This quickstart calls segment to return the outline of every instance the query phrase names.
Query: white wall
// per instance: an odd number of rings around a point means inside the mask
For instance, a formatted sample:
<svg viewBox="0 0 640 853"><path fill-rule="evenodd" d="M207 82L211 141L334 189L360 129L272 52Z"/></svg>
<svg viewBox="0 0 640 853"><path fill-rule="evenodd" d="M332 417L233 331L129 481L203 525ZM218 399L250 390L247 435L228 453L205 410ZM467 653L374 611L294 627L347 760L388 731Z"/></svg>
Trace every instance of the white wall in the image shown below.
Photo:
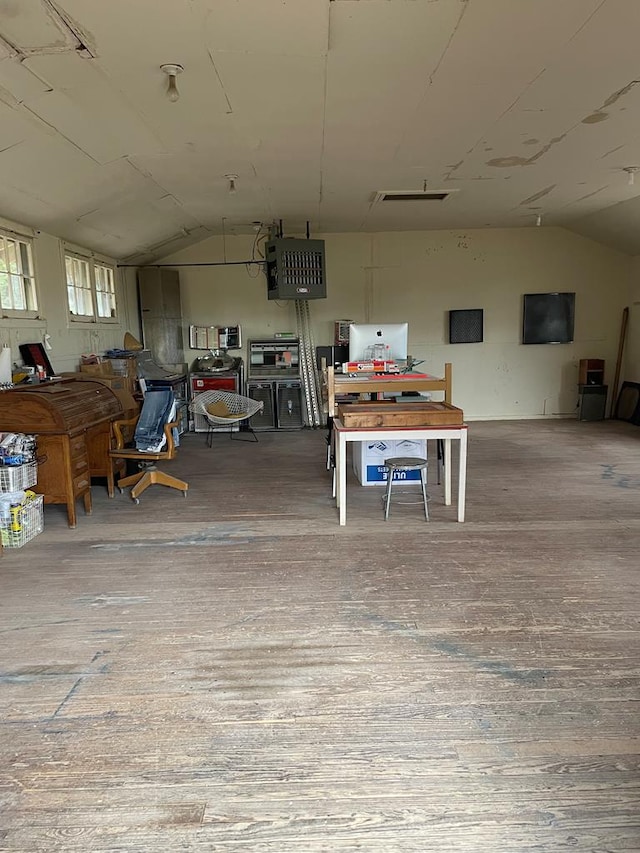
<svg viewBox="0 0 640 853"><path fill-rule="evenodd" d="M39 304L39 319L29 320L19 320L0 317L0 345L8 344L11 348L13 362L22 363L18 344L32 342L43 342L45 334L49 335L52 348L48 355L54 369L58 373L77 370L81 354L94 352L101 353L110 348L123 346L124 333L129 327L138 328L136 295L134 287L123 285L121 271L116 271L116 294L119 317L117 322L83 323L71 321L67 306L66 279L64 265L64 243L56 237L42 232L33 232L33 253ZM29 230L19 224L0 219L0 227L26 234ZM101 256L102 260L116 264L111 259Z"/></svg>
<svg viewBox="0 0 640 853"><path fill-rule="evenodd" d="M608 383L612 384L623 307L630 305L630 319L622 378L640 381L640 258L633 259L560 228L535 228L367 234L315 235L326 240L328 298L310 302L316 344L331 344L335 319L351 319L359 322L410 321L410 354L424 361L423 370L440 374L445 360L453 363L454 399L468 418L533 417L575 414L577 398L577 361L583 357L606 359ZM0 319L0 344L10 344L14 361L20 361L18 343L42 341L45 334L51 335L51 362L58 372L78 369L80 355L122 345L125 330L139 335L134 269L119 269L117 278L119 314L118 323L72 323L67 310L62 240L45 233L34 233L34 255L40 304L40 320ZM242 325L245 343L253 337L271 337L277 331L296 331L294 303L268 301L265 277L255 266L179 266L186 342L188 325ZM576 291L575 343L567 345L523 346L520 342L523 293L560 291ZM205 263L249 259L253 237L213 238L163 259L162 263ZM462 308L484 308L484 342L480 344L448 345L448 310ZM25 231L21 225L0 220L0 226ZM189 363L202 353L185 350Z"/></svg>
<svg viewBox="0 0 640 853"><path fill-rule="evenodd" d="M535 228L366 234L312 235L326 240L328 297L310 302L316 344L332 343L334 319L351 319L358 322L410 321L410 354L425 361L420 369L440 375L446 360L453 363L453 402L463 408L467 418L521 418L576 414L578 360L583 357L606 359L606 380L612 383L622 310L628 302L634 266L633 259L560 228ZM251 277L245 266L180 266L185 331L189 324L214 325L242 324L245 342L253 337L271 337L276 331L296 330L293 302L268 302L265 276ZM567 345L521 345L522 294L573 290L576 294L575 342ZM161 263L186 264L242 260L250 257L252 238L239 237L210 239L163 259ZM448 310L483 307L485 327L483 344L448 345ZM186 359L192 361L199 353L186 350Z"/></svg>

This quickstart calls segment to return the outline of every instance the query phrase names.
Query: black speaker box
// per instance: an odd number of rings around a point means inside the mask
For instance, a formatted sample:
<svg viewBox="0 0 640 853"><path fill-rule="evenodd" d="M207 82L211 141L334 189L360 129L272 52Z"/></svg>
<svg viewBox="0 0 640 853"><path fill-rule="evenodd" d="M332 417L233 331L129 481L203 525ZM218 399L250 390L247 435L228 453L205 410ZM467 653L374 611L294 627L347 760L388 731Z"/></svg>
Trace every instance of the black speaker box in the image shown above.
<svg viewBox="0 0 640 853"><path fill-rule="evenodd" d="M247 396L252 399L263 402L264 406L262 411L258 413L251 418L251 427L255 430L271 430L276 428L276 415L274 405L274 393L273 384L268 382L253 382L249 381L247 384Z"/></svg>
<svg viewBox="0 0 640 853"><path fill-rule="evenodd" d="M329 346L316 346L316 360L317 368L320 370L322 366L321 361L324 357L327 366L336 366L341 365L349 360L349 349L348 345L333 345Z"/></svg>
<svg viewBox="0 0 640 853"><path fill-rule="evenodd" d="M608 386L604 385L597 386L581 385L579 388L579 419L585 421L592 421L603 420L605 417Z"/></svg>
<svg viewBox="0 0 640 853"><path fill-rule="evenodd" d="M276 387L277 409L277 425L279 429L299 429L304 426L302 410L302 388L300 380L290 382L277 382Z"/></svg>

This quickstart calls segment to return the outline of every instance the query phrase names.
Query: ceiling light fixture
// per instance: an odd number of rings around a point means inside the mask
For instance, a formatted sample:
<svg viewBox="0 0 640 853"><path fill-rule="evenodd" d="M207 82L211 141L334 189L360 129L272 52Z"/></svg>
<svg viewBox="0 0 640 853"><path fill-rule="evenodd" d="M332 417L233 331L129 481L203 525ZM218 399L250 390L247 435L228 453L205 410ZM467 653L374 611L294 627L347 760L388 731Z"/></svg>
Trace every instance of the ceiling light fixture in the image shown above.
<svg viewBox="0 0 640 853"><path fill-rule="evenodd" d="M635 179L635 173L640 171L640 166L628 166L623 168L623 171L627 172L629 177L628 178L628 185L633 187Z"/></svg>
<svg viewBox="0 0 640 853"><path fill-rule="evenodd" d="M166 95L170 101L174 102L178 100L180 95L177 87L176 78L184 70L183 66L176 64L164 64L160 66L160 70L166 74L168 78L166 93Z"/></svg>
<svg viewBox="0 0 640 853"><path fill-rule="evenodd" d="M536 226L539 227L542 225L542 217L539 213L536 218Z"/></svg>
<svg viewBox="0 0 640 853"><path fill-rule="evenodd" d="M229 183L228 190L229 194L236 194L236 182L238 179L238 175L234 174L226 174L225 177Z"/></svg>

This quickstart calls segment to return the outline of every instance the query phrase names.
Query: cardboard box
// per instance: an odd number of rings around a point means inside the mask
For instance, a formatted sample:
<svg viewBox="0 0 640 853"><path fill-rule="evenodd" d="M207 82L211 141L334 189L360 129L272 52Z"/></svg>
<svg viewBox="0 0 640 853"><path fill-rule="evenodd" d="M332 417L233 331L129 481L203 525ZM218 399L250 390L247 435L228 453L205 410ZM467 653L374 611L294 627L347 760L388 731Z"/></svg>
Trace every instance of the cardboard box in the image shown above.
<svg viewBox="0 0 640 853"><path fill-rule="evenodd" d="M83 364L80 365L80 372L95 376L112 376L113 372L110 361L107 360L99 363Z"/></svg>
<svg viewBox="0 0 640 853"><path fill-rule="evenodd" d="M61 375L65 376L88 379L92 377L98 378L114 390L122 390L132 394L136 393L137 387L136 379L125 375L114 374L111 370L110 364L106 363L91 365L81 365L79 373L65 373Z"/></svg>
<svg viewBox="0 0 640 853"><path fill-rule="evenodd" d="M134 356L130 358L114 358L110 359L111 371L114 375L124 376L135 379L137 376L137 360Z"/></svg>
<svg viewBox="0 0 640 853"><path fill-rule="evenodd" d="M419 440L399 439L399 440L356 442L351 443L353 458L353 469L359 482L364 486L377 485L386 485L386 472L384 466L384 458L403 456L427 458L427 440ZM394 479L398 480L420 482L420 471L415 471L395 472Z"/></svg>

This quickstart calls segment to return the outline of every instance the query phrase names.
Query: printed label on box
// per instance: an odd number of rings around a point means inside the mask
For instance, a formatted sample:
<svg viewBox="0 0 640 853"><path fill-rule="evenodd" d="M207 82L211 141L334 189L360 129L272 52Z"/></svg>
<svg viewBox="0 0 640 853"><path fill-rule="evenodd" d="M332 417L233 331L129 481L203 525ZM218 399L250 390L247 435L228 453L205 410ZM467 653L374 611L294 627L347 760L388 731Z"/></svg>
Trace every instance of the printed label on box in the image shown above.
<svg viewBox="0 0 640 853"><path fill-rule="evenodd" d="M366 476L367 482L376 483L386 483L387 479L387 470L382 466L368 465L366 469ZM394 481L420 481L420 470L404 471L400 471L396 470L393 477Z"/></svg>
<svg viewBox="0 0 640 853"><path fill-rule="evenodd" d="M385 441L380 440L371 442L353 442L353 469L357 478L361 485L383 485L386 481L386 474L383 465L384 459L396 456L403 456L427 458L427 444L425 440L398 439ZM395 480L420 481L419 471L413 472L396 472Z"/></svg>
<svg viewBox="0 0 640 853"><path fill-rule="evenodd" d="M378 453L382 455L386 455L391 449L391 442L377 441L372 443L368 443L362 442L361 445L366 445L365 449L368 453L373 454Z"/></svg>

